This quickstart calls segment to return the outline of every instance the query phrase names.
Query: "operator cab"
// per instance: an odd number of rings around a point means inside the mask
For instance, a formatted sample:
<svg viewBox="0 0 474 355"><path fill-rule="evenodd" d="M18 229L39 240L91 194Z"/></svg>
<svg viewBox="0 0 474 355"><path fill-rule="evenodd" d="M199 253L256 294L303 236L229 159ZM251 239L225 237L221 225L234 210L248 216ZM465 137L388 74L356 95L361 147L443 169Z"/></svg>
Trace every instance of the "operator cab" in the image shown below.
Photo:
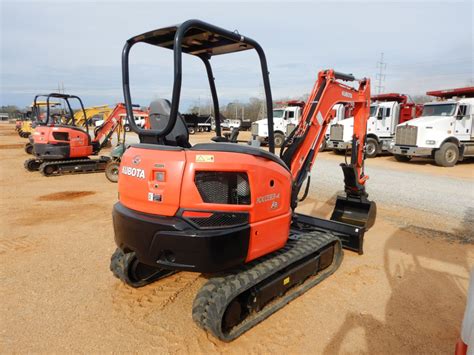
<svg viewBox="0 0 474 355"><path fill-rule="evenodd" d="M259 56L263 79L267 109L269 113L270 129L269 135L273 136L272 96L270 88L267 64L263 50L257 42L241 35L198 20L189 20L182 24L151 31L129 39L124 49L122 57L124 73L123 78L124 93L128 116L131 116L131 97L130 92L128 58L131 47L135 44L141 42L173 50L175 55L174 78L172 97L170 101L163 99L154 100L150 105L150 123L151 129L145 130L138 127L132 119L130 126L139 136L141 143L154 144L191 148L187 127L183 118L178 111L181 89L182 65L182 52L201 58L206 70L210 88L214 111L214 117L220 117L217 90L210 61L214 56L254 49ZM222 149L233 149L254 154L254 149L247 147L229 148L223 143L237 143L239 131L235 128L227 134L222 134L220 119L215 119L215 127L216 136L211 139ZM273 139L271 139L270 154L274 155L274 148ZM258 154L267 156L266 152Z"/></svg>

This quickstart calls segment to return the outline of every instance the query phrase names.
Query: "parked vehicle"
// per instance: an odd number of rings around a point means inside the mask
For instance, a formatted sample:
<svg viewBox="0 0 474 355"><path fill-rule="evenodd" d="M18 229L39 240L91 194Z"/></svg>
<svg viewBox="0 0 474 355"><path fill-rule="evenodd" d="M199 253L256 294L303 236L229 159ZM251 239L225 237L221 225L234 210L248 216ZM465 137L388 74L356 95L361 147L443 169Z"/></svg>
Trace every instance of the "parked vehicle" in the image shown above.
<svg viewBox="0 0 474 355"><path fill-rule="evenodd" d="M418 105L414 103L409 103L406 95L395 93L375 95L370 98L372 102L370 112L370 117L368 122L366 146L366 157L373 158L382 153L388 151L393 144L395 135L396 126L401 123L408 121L421 115L422 105ZM343 153L350 148L351 150L353 129L353 118L352 117L333 125L330 130L330 137L327 146L337 153Z"/></svg>
<svg viewBox="0 0 474 355"><path fill-rule="evenodd" d="M221 126L222 130L227 131L231 131L235 128L239 128L240 129L241 124L241 120L239 119L226 119L222 121L221 122Z"/></svg>
<svg viewBox="0 0 474 355"><path fill-rule="evenodd" d="M320 151L329 150L328 144L330 136L331 127L345 119L352 118L353 121L353 105L347 104L337 104L333 106L332 115L333 117L329 124L325 134L325 139L321 145Z"/></svg>
<svg viewBox="0 0 474 355"><path fill-rule="evenodd" d="M241 130L239 131L247 131L251 130L252 121L250 119L246 119L244 118L239 121L241 121L239 129Z"/></svg>
<svg viewBox="0 0 474 355"><path fill-rule="evenodd" d="M438 166L450 167L467 157L474 157L474 87L465 87L449 90L429 91L427 95L438 97L436 101L424 104L421 117L411 121L397 126L395 143L390 151L398 161L409 161L413 157L432 157Z"/></svg>
<svg viewBox="0 0 474 355"><path fill-rule="evenodd" d="M281 147L285 140L288 129L287 127L290 123L295 126L298 125L305 103L304 101L293 100L285 103L285 106L273 110L274 132L274 137L275 147ZM266 118L253 122L251 126L252 140L259 141L260 144L267 145L268 143L268 120Z"/></svg>
<svg viewBox="0 0 474 355"><path fill-rule="evenodd" d="M194 134L197 132L210 132L211 130L211 126L212 116L210 115L185 114L184 114L182 115L184 119L189 132L189 134Z"/></svg>

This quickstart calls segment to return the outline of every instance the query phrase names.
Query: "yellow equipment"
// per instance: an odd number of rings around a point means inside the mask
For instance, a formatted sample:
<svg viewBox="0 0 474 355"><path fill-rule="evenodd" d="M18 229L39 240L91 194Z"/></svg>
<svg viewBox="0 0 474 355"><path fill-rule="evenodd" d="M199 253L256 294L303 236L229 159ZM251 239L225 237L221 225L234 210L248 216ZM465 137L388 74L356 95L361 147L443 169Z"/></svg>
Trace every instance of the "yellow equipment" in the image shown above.
<svg viewBox="0 0 474 355"><path fill-rule="evenodd" d="M19 136L23 138L28 138L32 132L34 128L32 127L32 123L40 120L41 113L40 112L41 107L47 106L47 101L37 101L35 105L39 108L37 113L34 112L34 103L30 104L30 109L27 113L27 119L21 122L18 132ZM50 107L55 107L61 104L58 102L50 102Z"/></svg>

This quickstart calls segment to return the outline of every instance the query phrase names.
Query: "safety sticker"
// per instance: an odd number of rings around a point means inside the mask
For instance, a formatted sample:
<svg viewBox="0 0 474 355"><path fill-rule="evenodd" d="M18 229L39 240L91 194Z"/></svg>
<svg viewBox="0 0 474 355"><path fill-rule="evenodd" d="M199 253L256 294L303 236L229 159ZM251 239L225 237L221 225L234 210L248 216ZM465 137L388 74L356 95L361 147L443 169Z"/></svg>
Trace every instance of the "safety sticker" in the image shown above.
<svg viewBox="0 0 474 355"><path fill-rule="evenodd" d="M196 162L205 163L213 163L214 161L214 155L196 155Z"/></svg>

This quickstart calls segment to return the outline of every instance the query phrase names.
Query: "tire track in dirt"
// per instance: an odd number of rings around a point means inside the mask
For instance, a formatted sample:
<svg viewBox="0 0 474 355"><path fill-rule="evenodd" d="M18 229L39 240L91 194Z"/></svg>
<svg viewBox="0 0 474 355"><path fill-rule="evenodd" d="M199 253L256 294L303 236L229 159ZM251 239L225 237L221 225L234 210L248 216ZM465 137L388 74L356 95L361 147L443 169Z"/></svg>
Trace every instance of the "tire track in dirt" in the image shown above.
<svg viewBox="0 0 474 355"><path fill-rule="evenodd" d="M36 249L40 243L38 239L33 240L26 236L21 236L17 237L10 237L0 238L0 254L6 253L10 251L30 251Z"/></svg>
<svg viewBox="0 0 474 355"><path fill-rule="evenodd" d="M0 149L14 149L23 148L25 145L21 143L17 143L19 144L0 144Z"/></svg>
<svg viewBox="0 0 474 355"><path fill-rule="evenodd" d="M199 279L199 274L191 273L181 272L142 288L134 289L118 281L115 289L112 294L112 302L115 312L122 317L125 316L133 326L143 337L150 344L155 344L165 337L171 344L176 343L178 348L182 338L170 327L168 322L163 322L160 318L165 309L175 303L180 294L192 288ZM114 329L118 334L123 335L124 331L118 329Z"/></svg>

